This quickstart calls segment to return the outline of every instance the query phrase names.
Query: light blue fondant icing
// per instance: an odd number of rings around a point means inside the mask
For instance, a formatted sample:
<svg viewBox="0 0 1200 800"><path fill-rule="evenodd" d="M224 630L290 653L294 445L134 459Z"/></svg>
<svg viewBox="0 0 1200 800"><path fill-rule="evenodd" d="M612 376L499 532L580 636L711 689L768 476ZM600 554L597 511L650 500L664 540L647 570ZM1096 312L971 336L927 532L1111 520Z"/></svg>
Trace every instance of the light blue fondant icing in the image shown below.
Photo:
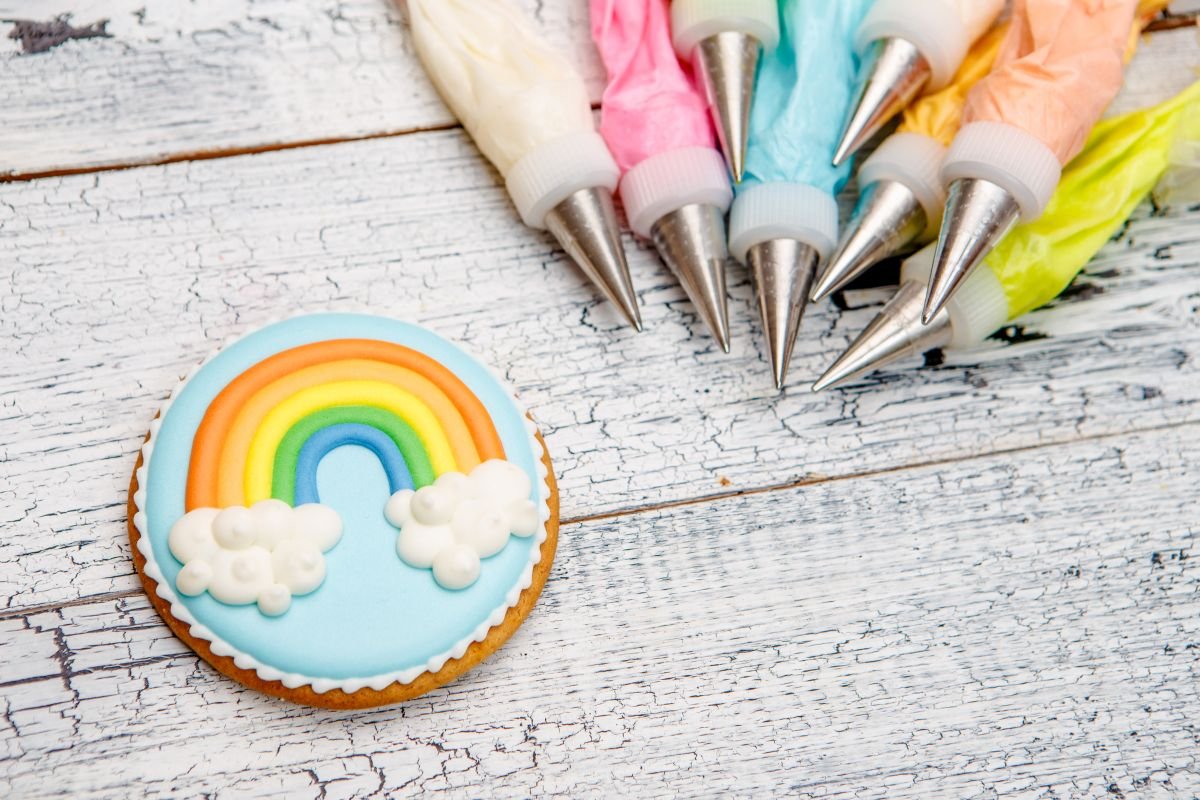
<svg viewBox="0 0 1200 800"><path fill-rule="evenodd" d="M199 622L239 650L285 672L335 679L365 677L422 666L471 634L498 608L502 608L527 567L536 539L512 537L502 552L484 560L479 581L464 590L450 591L438 587L430 570L406 566L395 552L397 532L382 516L391 489L377 454L363 447L349 444L330 451L317 468L317 489L322 502L335 508L344 519L344 537L326 554L327 578L314 593L294 598L291 608L280 617L265 617L254 605L229 607L204 594L179 598ZM209 361L189 381L170 406L157 433L149 462L144 509L148 535L157 563L172 586L181 567L168 550L170 526L182 515L192 437L209 404L226 384L254 364L275 353L304 344L339 338L371 338L399 343L429 355L449 368L476 394L488 410L502 440L507 459L525 470L534 484L532 499L541 504L537 460L522 414L490 371L453 345L429 331L407 323L365 315L321 314L279 322L237 341Z"/></svg>
<svg viewBox="0 0 1200 800"><path fill-rule="evenodd" d="M386 476L389 495L403 489L414 489L413 478L396 443L386 434L371 426L355 423L344 423L325 428L314 433L302 446L297 460L295 482L295 505L321 502L318 484L318 468L325 456L340 447L348 445L358 445L375 453Z"/></svg>

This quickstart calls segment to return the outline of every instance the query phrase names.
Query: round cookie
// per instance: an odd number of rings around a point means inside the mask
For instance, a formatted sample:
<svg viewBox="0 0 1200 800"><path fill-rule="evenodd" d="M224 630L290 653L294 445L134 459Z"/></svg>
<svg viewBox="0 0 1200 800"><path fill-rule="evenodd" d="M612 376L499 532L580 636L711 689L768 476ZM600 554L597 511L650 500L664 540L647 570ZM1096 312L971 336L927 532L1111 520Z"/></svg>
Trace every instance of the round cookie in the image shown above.
<svg viewBox="0 0 1200 800"><path fill-rule="evenodd" d="M499 647L531 611L549 572L557 540L558 504L550 460L535 426L497 375L453 345L423 328L389 319L355 314L321 314L294 318L256 331L224 347L180 384L151 427L130 484L129 527L134 563L155 607L176 634L219 671L252 688L297 702L332 708L361 708L408 700L456 678Z"/></svg>

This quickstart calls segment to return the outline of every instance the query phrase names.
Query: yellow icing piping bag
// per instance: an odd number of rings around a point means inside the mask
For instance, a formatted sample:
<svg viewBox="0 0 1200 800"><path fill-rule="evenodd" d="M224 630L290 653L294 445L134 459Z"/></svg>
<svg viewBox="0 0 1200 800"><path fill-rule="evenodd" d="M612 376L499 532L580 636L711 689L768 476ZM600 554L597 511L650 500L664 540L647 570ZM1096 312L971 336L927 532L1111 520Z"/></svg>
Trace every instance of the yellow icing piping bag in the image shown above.
<svg viewBox="0 0 1200 800"><path fill-rule="evenodd" d="M934 254L932 244L904 262L899 291L851 345L813 385L813 391L841 385L905 356L916 356L935 347L969 348L1017 317L1054 299L1112 236L1167 171L1195 169L1195 164L1179 163L1179 144L1200 142L1200 82L1160 105L1103 121L1095 128L1082 152L1070 162L1042 217L1017 227L984 259L983 266L966 277L959 291L927 326L920 318Z"/></svg>
<svg viewBox="0 0 1200 800"><path fill-rule="evenodd" d="M1016 0L1009 30L991 73L969 92L962 125L947 154L940 172L948 194L921 321L930 323L972 271L1017 223L1036 220L1043 212L1061 177L1062 169L1076 155L1122 84L1123 57L1134 23L1137 0Z"/></svg>
<svg viewBox="0 0 1200 800"><path fill-rule="evenodd" d="M990 71L1008 27L1004 25L991 30L974 44L949 86L927 95L905 110L900 126L862 163L857 177L861 195L839 244L812 292L814 303L841 289L880 261L899 253L920 240L934 237L940 224L945 195L939 172L946 150L958 129L967 92Z"/></svg>
<svg viewBox="0 0 1200 800"><path fill-rule="evenodd" d="M510 0L408 0L409 19L416 51L437 90L482 151L504 177L509 194L526 226L550 231L566 252L636 330L641 330L641 318L621 240L612 197L620 176L618 165L595 127L585 83L572 64L533 30Z"/></svg>
<svg viewBox="0 0 1200 800"><path fill-rule="evenodd" d="M904 252L937 236L947 195L939 173L947 150L959 129L968 93L992 68L1009 26L1004 22L976 40L950 85L935 93L927 94L905 110L899 127L862 163L857 176L861 194L839 245L812 293L814 303L841 289L881 261ZM1126 53L1126 61L1134 54L1142 29L1166 7L1170 0L1141 0Z"/></svg>
<svg viewBox="0 0 1200 800"><path fill-rule="evenodd" d="M845 123L833 163L838 166L922 93L940 91L951 82L973 43L991 27L1004 8L1005 0L877 0L858 30L858 47L864 63L854 105Z"/></svg>
<svg viewBox="0 0 1200 800"><path fill-rule="evenodd" d="M1154 202L1160 207L1200 205L1200 103L1194 103L1182 113L1187 117L1179 123L1182 131L1191 132L1191 136L1178 136L1170 155L1170 165L1165 174L1155 187L1152 194Z"/></svg>
<svg viewBox="0 0 1200 800"><path fill-rule="evenodd" d="M690 62L704 89L722 152L736 183L743 177L756 72L761 53L772 51L778 44L780 32L776 0L673 0L671 4L673 43L681 58Z"/></svg>
<svg viewBox="0 0 1200 800"><path fill-rule="evenodd" d="M670 32L668 0L590 0L591 32L609 79L602 100L600 131L622 172L619 194L631 229L638 236L654 243L663 261L679 281L698 314L725 353L730 351L726 272L728 256L725 216L733 198L727 165L718 151L706 102L689 69L677 57Z"/></svg>

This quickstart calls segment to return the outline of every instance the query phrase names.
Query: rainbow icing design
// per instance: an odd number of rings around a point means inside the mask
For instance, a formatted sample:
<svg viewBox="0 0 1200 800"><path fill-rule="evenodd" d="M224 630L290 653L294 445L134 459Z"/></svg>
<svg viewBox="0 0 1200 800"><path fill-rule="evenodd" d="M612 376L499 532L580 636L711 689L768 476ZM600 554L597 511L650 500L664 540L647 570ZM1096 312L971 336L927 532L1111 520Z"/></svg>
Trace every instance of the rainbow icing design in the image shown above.
<svg viewBox="0 0 1200 800"><path fill-rule="evenodd" d="M379 438L377 454L385 464L404 463L411 488L421 488L446 471L469 472L484 461L506 457L496 429L482 404L455 375L430 357L402 345L376 340L337 339L297 347L271 356L242 373L215 398L196 433L187 482L187 509L251 505L270 496L293 504L296 487L312 490L316 460L299 458L309 438L336 425L351 423L375 429L395 445L391 449ZM293 464L307 469L289 478L287 473ZM330 449L340 445L326 434Z"/></svg>
<svg viewBox="0 0 1200 800"><path fill-rule="evenodd" d="M432 668L483 637L529 584L548 516L545 472L530 422L491 372L426 330L385 319L355 315L317 315L272 325L226 348L187 380L155 426L145 451L135 521L149 574L178 617L218 652L255 665L262 677L318 688L377 686ZM395 642L376 642L384 629L398 633ZM336 647L313 648L322 631Z"/></svg>

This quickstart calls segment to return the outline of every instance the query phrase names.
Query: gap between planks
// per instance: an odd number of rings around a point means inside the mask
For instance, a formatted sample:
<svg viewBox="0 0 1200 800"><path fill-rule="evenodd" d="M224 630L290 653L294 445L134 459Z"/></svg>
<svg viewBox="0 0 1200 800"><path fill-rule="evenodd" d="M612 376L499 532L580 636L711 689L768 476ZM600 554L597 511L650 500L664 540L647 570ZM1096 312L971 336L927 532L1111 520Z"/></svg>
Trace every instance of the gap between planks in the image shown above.
<svg viewBox="0 0 1200 800"><path fill-rule="evenodd" d="M135 160L114 164L65 168L52 170L0 175L0 184L34 181L38 179L120 171L145 167L161 166L192 161L203 161L307 148L393 138L423 133L448 131L461 128L457 123L423 126L344 137L306 139L262 145L184 152L162 158L139 161Z"/></svg>
<svg viewBox="0 0 1200 800"><path fill-rule="evenodd" d="M19 172L0 175L0 184L32 181L37 179L109 172L195 161L203 161L306 148L394 138L417 134L457 129L462 126L456 122L436 125L422 126L350 136L306 139L266 144L181 152L162 158L126 161L119 163L26 172ZM1144 34L1177 30L1192 27L1200 28L1200 10L1162 17L1154 21L1143 30ZM600 106L596 102L592 111L599 111Z"/></svg>
<svg viewBox="0 0 1200 800"><path fill-rule="evenodd" d="M1132 436L1195 427L1200 429L1200 421L1193 420L1085 436L1066 440L1043 441L1037 444L1000 449L952 458L937 459L831 476L814 475L792 481L690 498L609 511L590 515L579 515L560 519L560 527L647 514L692 506L719 502L825 484L898 474L911 470L930 469L987 459L1075 445L1081 443L1100 442ZM145 593L141 586L131 589L90 595L62 602L12 608L0 611L0 621L101 602L113 601L136 596ZM29 682L23 679L14 683ZM10 684L0 683L0 687Z"/></svg>
<svg viewBox="0 0 1200 800"><path fill-rule="evenodd" d="M119 171L147 167L162 166L185 162L204 161L308 148L396 138L412 135L461 129L461 123L450 123L413 127L351 136L303 139L286 142L208 150L187 151L156 159L134 160L119 163L65 168L41 171L0 174L0 184L35 181L39 179ZM599 104L592 104L593 113L599 112Z"/></svg>

